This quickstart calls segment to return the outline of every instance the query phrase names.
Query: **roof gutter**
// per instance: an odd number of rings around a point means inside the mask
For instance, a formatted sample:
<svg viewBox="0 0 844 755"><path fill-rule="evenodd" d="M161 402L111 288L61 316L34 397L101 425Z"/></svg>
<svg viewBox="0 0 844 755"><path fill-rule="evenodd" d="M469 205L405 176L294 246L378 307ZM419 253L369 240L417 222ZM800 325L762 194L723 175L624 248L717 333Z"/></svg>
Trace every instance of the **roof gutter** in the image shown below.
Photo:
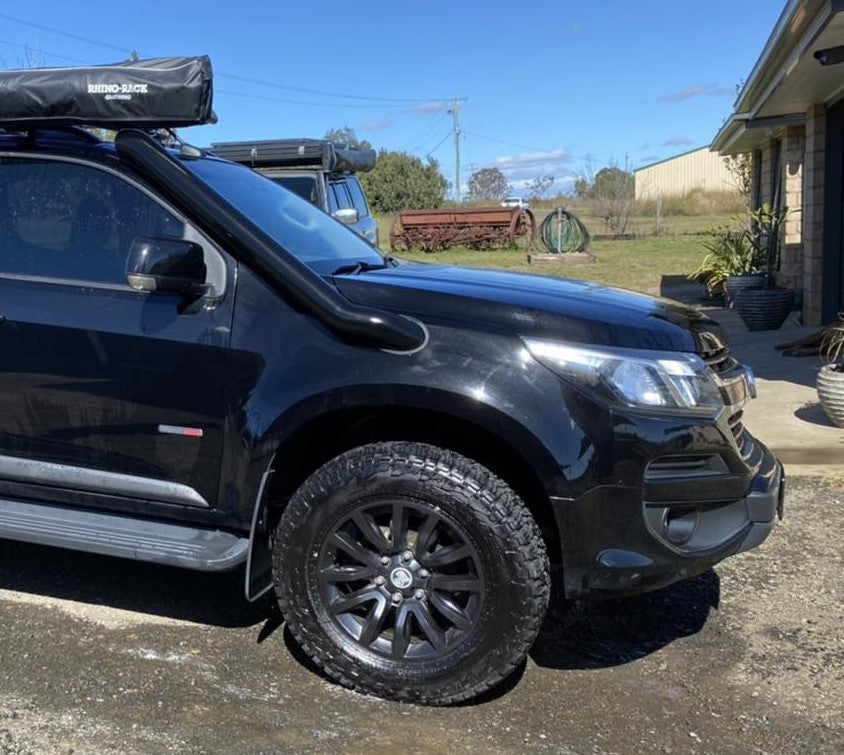
<svg viewBox="0 0 844 755"><path fill-rule="evenodd" d="M788 0L760 55L743 86L734 104L734 111L745 111L750 109L744 106L745 101L761 76L774 52L779 46L780 40L785 31L790 25L799 8L807 4L807 0Z"/></svg>
<svg viewBox="0 0 844 755"><path fill-rule="evenodd" d="M158 143L146 134L137 130L124 130L119 132L115 140L117 152L175 205L200 222L205 230L259 275L293 306L313 316L327 328L349 343L404 352L414 350L423 344L426 336L421 326L407 318L395 313L354 304L303 263L285 250L245 215L190 173Z"/></svg>
<svg viewBox="0 0 844 755"><path fill-rule="evenodd" d="M729 151L731 143L747 129L768 127L767 118L757 118L757 114L804 52L820 34L830 15L840 10L844 0L789 0L780 16L735 103L733 114L717 133L709 149L723 154ZM785 46L783 38L801 10L808 14L808 6L814 6L816 12L808 17L813 22L805 27L799 39L795 43ZM779 62L772 59L777 55L781 56ZM790 114L783 117L788 119L794 117ZM763 78L767 73L769 77L766 82Z"/></svg>

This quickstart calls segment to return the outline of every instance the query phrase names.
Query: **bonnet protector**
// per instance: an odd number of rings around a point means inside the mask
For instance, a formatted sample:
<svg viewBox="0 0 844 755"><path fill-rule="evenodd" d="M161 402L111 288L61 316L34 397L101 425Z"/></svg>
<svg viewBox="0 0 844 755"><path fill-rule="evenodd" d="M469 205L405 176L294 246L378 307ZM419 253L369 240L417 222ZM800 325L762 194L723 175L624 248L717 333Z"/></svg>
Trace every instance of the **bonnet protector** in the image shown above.
<svg viewBox="0 0 844 755"><path fill-rule="evenodd" d="M303 263L288 253L245 215L190 173L171 155L147 134L136 130L123 130L116 136L115 143L119 155L187 215L198 220L207 232L259 275L293 306L311 315L346 342L404 352L416 349L426 340L423 328L409 319L397 314L352 303Z"/></svg>

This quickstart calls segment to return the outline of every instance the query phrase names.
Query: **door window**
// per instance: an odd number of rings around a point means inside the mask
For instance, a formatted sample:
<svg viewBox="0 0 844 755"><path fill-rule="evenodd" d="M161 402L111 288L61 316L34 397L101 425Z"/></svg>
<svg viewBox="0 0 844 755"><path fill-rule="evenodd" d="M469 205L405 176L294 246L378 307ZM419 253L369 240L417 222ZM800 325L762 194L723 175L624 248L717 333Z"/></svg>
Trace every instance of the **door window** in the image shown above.
<svg viewBox="0 0 844 755"><path fill-rule="evenodd" d="M139 236L184 238L186 224L137 187L109 172L73 162L5 157L0 164L0 275L5 274L125 285L125 263L132 241Z"/></svg>
<svg viewBox="0 0 844 755"><path fill-rule="evenodd" d="M369 215L369 209L361 186L358 179L350 176L345 183L354 205L355 209L357 209L360 217L364 217Z"/></svg>
<svg viewBox="0 0 844 755"><path fill-rule="evenodd" d="M343 181L330 181L328 184L329 208L332 213L339 209L348 209L353 208L352 198L349 194Z"/></svg>

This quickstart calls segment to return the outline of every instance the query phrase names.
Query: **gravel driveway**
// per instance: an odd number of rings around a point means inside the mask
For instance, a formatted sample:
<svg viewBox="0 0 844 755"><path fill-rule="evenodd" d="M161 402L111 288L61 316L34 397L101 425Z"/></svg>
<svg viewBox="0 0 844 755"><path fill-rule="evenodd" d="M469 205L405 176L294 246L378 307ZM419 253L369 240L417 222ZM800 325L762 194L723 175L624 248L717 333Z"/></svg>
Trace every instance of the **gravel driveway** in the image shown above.
<svg viewBox="0 0 844 755"><path fill-rule="evenodd" d="M212 576L0 541L0 752L300 752L433 753L538 751L563 753L698 752L844 752L844 564L841 535L844 530L844 487L827 481L790 479L786 518L762 548L729 560L707 574L649 595L574 608L557 604L525 667L494 694L466 707L431 709L384 702L346 691L323 679L291 644L270 601L250 607L241 597L241 574Z"/></svg>

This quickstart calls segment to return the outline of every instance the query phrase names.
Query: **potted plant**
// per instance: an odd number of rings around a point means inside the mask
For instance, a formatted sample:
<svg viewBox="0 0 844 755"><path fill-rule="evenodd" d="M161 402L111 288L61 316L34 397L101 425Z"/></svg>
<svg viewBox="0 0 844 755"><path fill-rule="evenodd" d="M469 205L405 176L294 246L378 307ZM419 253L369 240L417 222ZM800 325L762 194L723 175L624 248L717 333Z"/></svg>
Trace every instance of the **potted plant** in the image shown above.
<svg viewBox="0 0 844 755"><path fill-rule="evenodd" d="M749 215L748 237L753 248L757 259L763 258L767 269L764 281L759 284L732 291L732 297L739 315L750 331L778 329L784 322L792 308L795 296L794 290L776 284L774 274L779 248L780 231L788 211L786 207L779 208L765 203Z"/></svg>
<svg viewBox="0 0 844 755"><path fill-rule="evenodd" d="M713 298L724 295L729 304L731 292L744 285L753 285L761 282L763 273L758 272L758 255L746 230L734 230L724 227L709 230L703 245L708 252L698 268L688 276L690 280L695 280L703 284L709 296Z"/></svg>
<svg viewBox="0 0 844 755"><path fill-rule="evenodd" d="M828 361L820 370L817 381L817 392L822 407L834 424L840 427L844 427L844 313L840 313L839 318L839 323L828 328L821 345L821 355Z"/></svg>

